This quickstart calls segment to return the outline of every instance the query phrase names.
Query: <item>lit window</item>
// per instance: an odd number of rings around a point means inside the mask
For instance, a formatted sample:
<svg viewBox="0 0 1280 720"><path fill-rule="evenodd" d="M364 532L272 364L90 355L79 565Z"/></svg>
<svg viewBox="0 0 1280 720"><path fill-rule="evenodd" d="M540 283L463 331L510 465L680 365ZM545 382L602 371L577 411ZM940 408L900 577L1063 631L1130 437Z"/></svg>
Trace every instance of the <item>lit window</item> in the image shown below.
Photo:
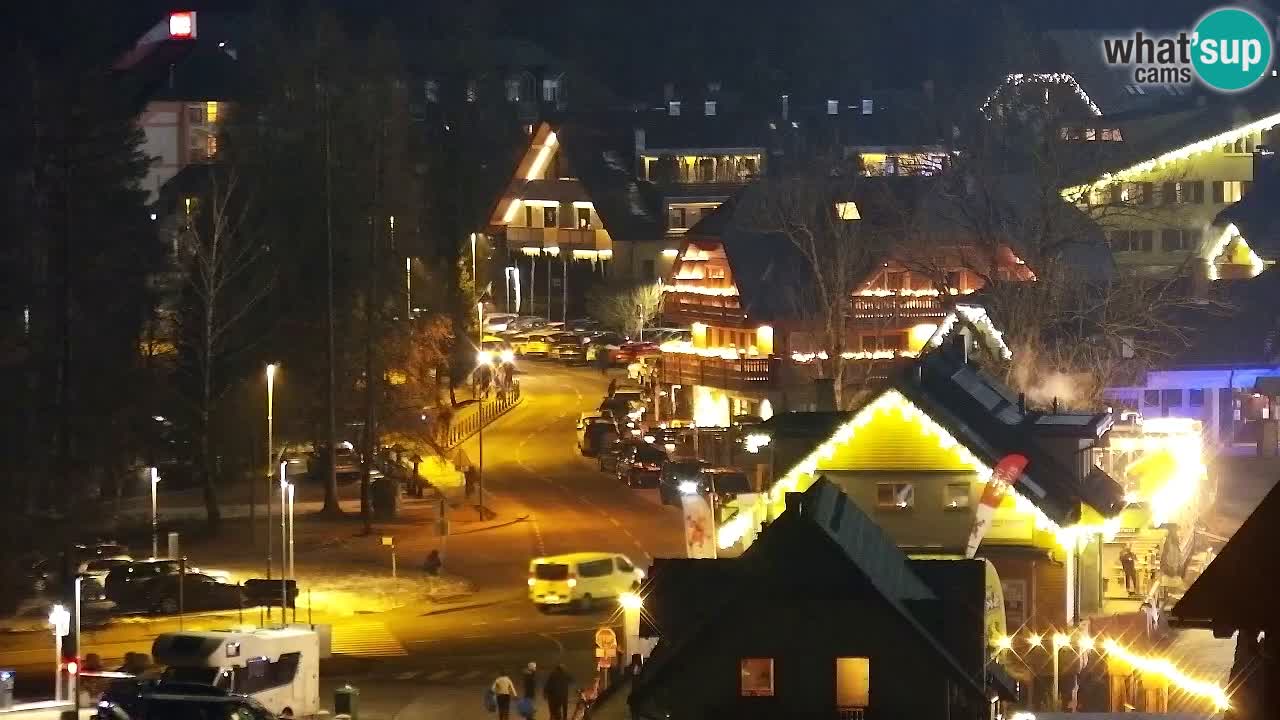
<svg viewBox="0 0 1280 720"><path fill-rule="evenodd" d="M212 158L216 156L218 148L217 145L217 135L210 134L206 139L206 154L208 158Z"/></svg>
<svg viewBox="0 0 1280 720"><path fill-rule="evenodd" d="M205 121L208 123L215 123L218 121L219 111L219 104L215 101L209 101L205 103Z"/></svg>
<svg viewBox="0 0 1280 720"><path fill-rule="evenodd" d="M709 267L707 273L707 277L711 279L725 279L725 269L722 267Z"/></svg>
<svg viewBox="0 0 1280 720"><path fill-rule="evenodd" d="M914 507L914 484L910 482L877 482L877 508L882 509L908 509Z"/></svg>
<svg viewBox="0 0 1280 720"><path fill-rule="evenodd" d="M869 704L869 659L864 657L836 658L836 707L841 710L866 708Z"/></svg>
<svg viewBox="0 0 1280 720"><path fill-rule="evenodd" d="M970 507L970 487L969 483L950 483L946 486L945 507L949 509L961 509Z"/></svg>
<svg viewBox="0 0 1280 720"><path fill-rule="evenodd" d="M193 38L195 31L195 20L194 13L190 12L175 12L170 14L169 19L169 33L171 38Z"/></svg>
<svg viewBox="0 0 1280 720"><path fill-rule="evenodd" d="M1231 203L1239 201L1243 193L1243 183L1240 181L1223 181L1223 195L1222 202Z"/></svg>
<svg viewBox="0 0 1280 720"><path fill-rule="evenodd" d="M740 663L741 687L741 696L746 697L770 697L774 695L774 681L773 658L743 658Z"/></svg>
<svg viewBox="0 0 1280 720"><path fill-rule="evenodd" d="M835 206L837 216L842 220L849 221L861 219L860 213L856 203L851 201L837 202Z"/></svg>

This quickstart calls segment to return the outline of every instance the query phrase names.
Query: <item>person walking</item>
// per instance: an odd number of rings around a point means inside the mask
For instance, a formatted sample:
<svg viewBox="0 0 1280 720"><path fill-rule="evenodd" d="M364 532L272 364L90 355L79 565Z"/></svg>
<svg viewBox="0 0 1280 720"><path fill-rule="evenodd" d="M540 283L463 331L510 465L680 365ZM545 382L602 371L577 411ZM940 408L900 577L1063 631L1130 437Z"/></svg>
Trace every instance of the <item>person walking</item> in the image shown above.
<svg viewBox="0 0 1280 720"><path fill-rule="evenodd" d="M572 679L562 664L557 664L555 668L549 673L544 685L543 693L548 705L550 720L567 720L568 710L569 688L572 683Z"/></svg>
<svg viewBox="0 0 1280 720"><path fill-rule="evenodd" d="M438 576L443 566L443 562L438 549L432 549L425 560L423 568L425 573L429 576Z"/></svg>
<svg viewBox="0 0 1280 720"><path fill-rule="evenodd" d="M506 673L500 673L493 683L491 689L495 696L498 718L500 720L509 720L512 701L516 694L516 689L512 680Z"/></svg>
<svg viewBox="0 0 1280 720"><path fill-rule="evenodd" d="M1126 590L1129 595L1134 595L1138 594L1138 579L1136 567L1136 556L1132 550L1132 546L1127 544L1121 553L1119 559L1124 576Z"/></svg>
<svg viewBox="0 0 1280 720"><path fill-rule="evenodd" d="M537 688L537 667L535 662L529 662L522 672L521 695L519 702L520 714L526 718L533 718L535 713Z"/></svg>

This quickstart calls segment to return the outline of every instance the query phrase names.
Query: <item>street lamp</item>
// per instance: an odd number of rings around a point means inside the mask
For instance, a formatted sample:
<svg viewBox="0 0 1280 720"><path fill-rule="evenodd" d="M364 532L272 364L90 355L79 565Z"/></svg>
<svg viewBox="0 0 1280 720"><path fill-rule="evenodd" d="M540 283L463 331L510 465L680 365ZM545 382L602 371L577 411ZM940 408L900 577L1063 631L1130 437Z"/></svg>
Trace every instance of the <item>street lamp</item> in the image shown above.
<svg viewBox="0 0 1280 720"><path fill-rule="evenodd" d="M483 478L483 432L485 421L483 399L478 404L478 411L480 415L477 433L478 453L477 494L478 505L480 518L483 520L485 514L484 509ZM477 306L479 321L478 335L480 340L480 346L483 347L484 325L484 301L478 301ZM474 249L474 233L472 236Z"/></svg>
<svg viewBox="0 0 1280 720"><path fill-rule="evenodd" d="M273 450L273 407L274 379L278 366L272 362L266 366L267 398L267 472L268 490L266 498L267 520L267 527L270 528L272 519L272 508L270 486L270 482L272 474ZM267 535L267 579L271 579L273 562L272 554L273 542L271 533L268 528Z"/></svg>
<svg viewBox="0 0 1280 720"><path fill-rule="evenodd" d="M157 468L153 466L150 470L151 512L152 550L151 557L154 558L158 557L158 529L157 506L157 488L160 478Z"/></svg>
<svg viewBox="0 0 1280 720"><path fill-rule="evenodd" d="M55 691L54 700L58 702L62 701L64 694L62 671L62 638L69 634L71 616L69 611L62 604L55 604L50 611L48 621L53 630L55 645Z"/></svg>
<svg viewBox="0 0 1280 720"><path fill-rule="evenodd" d="M476 248L476 244L477 234L473 232L474 233L470 233L470 238L472 261L472 276L471 276L473 287L478 287L477 267Z"/></svg>
<svg viewBox="0 0 1280 720"><path fill-rule="evenodd" d="M1059 655L1062 648L1070 645L1070 637L1064 633L1056 632L1052 638L1052 681L1053 699L1052 706L1055 712L1060 708L1061 704L1060 692L1059 665Z"/></svg>
<svg viewBox="0 0 1280 720"><path fill-rule="evenodd" d="M281 578L282 600L281 611L282 625L286 619L288 592L288 567L286 549L289 545L288 525L286 521L286 513L288 490L291 487L286 478L286 471L287 465L284 461L279 463L279 481L281 504L280 520L281 540Z"/></svg>
<svg viewBox="0 0 1280 720"><path fill-rule="evenodd" d="M643 606L643 598L636 592L624 592L619 597L619 602L623 610L625 645L628 655L640 653L640 619Z"/></svg>

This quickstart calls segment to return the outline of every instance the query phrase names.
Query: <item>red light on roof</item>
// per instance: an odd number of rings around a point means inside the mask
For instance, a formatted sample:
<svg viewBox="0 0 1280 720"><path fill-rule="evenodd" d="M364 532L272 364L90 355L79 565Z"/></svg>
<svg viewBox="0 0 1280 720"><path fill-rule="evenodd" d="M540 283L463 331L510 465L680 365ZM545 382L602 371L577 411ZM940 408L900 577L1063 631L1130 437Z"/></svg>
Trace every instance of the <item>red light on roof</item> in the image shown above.
<svg viewBox="0 0 1280 720"><path fill-rule="evenodd" d="M169 19L169 34L171 38L190 38L194 36L194 28L195 24L194 13L188 11L186 12L175 12L170 14Z"/></svg>

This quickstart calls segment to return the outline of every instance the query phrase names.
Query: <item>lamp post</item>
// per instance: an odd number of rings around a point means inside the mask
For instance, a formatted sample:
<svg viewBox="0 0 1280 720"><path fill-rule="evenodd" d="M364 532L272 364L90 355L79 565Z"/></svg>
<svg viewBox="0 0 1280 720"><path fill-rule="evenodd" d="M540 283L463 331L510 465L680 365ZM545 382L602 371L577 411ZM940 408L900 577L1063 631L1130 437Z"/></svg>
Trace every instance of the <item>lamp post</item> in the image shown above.
<svg viewBox="0 0 1280 720"><path fill-rule="evenodd" d="M477 266L477 257L476 252L477 238L477 234L473 232L474 233L470 233L470 240L472 260L472 278L473 287L478 287Z"/></svg>
<svg viewBox="0 0 1280 720"><path fill-rule="evenodd" d="M478 450L477 498L480 518L484 520L483 467L483 431L485 422L483 399L479 404L479 410L480 416L477 434ZM484 304L482 300L476 304L480 321L478 332L481 347L483 347L484 323Z"/></svg>
<svg viewBox="0 0 1280 720"><path fill-rule="evenodd" d="M1070 645L1070 637L1063 633L1059 632L1053 635L1052 640L1052 690L1053 694L1052 703L1052 709L1056 712L1061 708L1060 690L1059 667L1059 655L1062 648Z"/></svg>
<svg viewBox="0 0 1280 720"><path fill-rule="evenodd" d="M273 472L272 464L273 460L273 407L274 379L278 365L273 363L266 366L267 395L267 472L268 490L266 495L267 523L267 569L266 573L267 579L271 579L273 562L272 554L273 550L273 542L270 528L272 520L272 508L270 486L270 482Z"/></svg>
<svg viewBox="0 0 1280 720"><path fill-rule="evenodd" d="M625 645L627 655L643 654L640 648L640 619L643 608L643 598L635 592L625 592L618 599L623 610Z"/></svg>
<svg viewBox="0 0 1280 720"><path fill-rule="evenodd" d="M286 619L288 593L288 580L286 547L288 547L288 534L286 517L287 497L287 489L289 485L286 478L286 463L282 461L279 465L280 509L281 552L281 579L282 601L281 609L282 625Z"/></svg>
<svg viewBox="0 0 1280 720"><path fill-rule="evenodd" d="M154 558L158 557L158 528L157 505L157 488L160 478L157 468L153 466L150 470L151 512L151 530L152 550L151 557Z"/></svg>
<svg viewBox="0 0 1280 720"><path fill-rule="evenodd" d="M289 514L288 533L288 567L289 575L295 582L296 588L296 573L294 561L295 533L294 518L294 507L295 487L293 483L289 483L288 488L288 510ZM296 623L296 596L293 611L293 618Z"/></svg>
<svg viewBox="0 0 1280 720"><path fill-rule="evenodd" d="M58 702L62 701L64 695L62 669L62 638L70 633L70 613L62 604L55 604L51 609L48 621L53 630L55 645L55 691L54 700Z"/></svg>

